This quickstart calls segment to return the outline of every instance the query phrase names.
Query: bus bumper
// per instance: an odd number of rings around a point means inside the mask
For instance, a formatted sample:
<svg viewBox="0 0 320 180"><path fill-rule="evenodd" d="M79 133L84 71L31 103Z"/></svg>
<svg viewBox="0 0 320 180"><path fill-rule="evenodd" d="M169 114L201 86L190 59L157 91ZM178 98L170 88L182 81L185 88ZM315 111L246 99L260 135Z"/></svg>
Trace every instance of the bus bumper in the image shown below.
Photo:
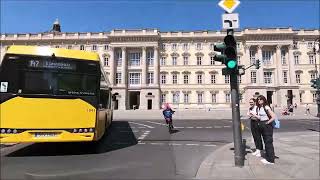
<svg viewBox="0 0 320 180"><path fill-rule="evenodd" d="M72 133L65 131L24 131L24 132L16 134L0 134L0 143L12 143L33 142L76 142L89 141L93 141L94 139L94 133Z"/></svg>

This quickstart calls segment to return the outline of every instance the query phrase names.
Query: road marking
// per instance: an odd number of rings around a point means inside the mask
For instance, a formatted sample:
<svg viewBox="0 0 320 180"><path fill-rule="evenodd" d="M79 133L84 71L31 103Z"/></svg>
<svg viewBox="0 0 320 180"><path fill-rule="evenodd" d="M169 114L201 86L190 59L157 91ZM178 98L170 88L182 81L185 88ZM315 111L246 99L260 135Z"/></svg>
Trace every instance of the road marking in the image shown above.
<svg viewBox="0 0 320 180"><path fill-rule="evenodd" d="M150 128L154 128L154 127L143 124L139 123L132 122L128 122L130 123L142 126ZM139 128L141 128L140 126Z"/></svg>
<svg viewBox="0 0 320 180"><path fill-rule="evenodd" d="M213 128L210 126L208 127L204 127L207 128Z"/></svg>
<svg viewBox="0 0 320 180"><path fill-rule="evenodd" d="M185 144L188 146L198 146L200 144Z"/></svg>
<svg viewBox="0 0 320 180"><path fill-rule="evenodd" d="M133 130L131 131L121 131L119 132L127 133L136 132L140 132L137 130Z"/></svg>
<svg viewBox="0 0 320 180"><path fill-rule="evenodd" d="M193 127L185 127L188 128L195 128Z"/></svg>
<svg viewBox="0 0 320 180"><path fill-rule="evenodd" d="M143 144L143 145L147 143L142 142L138 142L138 144Z"/></svg>
<svg viewBox="0 0 320 180"><path fill-rule="evenodd" d="M174 127L177 128L185 128L183 127Z"/></svg>
<svg viewBox="0 0 320 180"><path fill-rule="evenodd" d="M183 144L171 143L167 144L169 145L178 146L182 145Z"/></svg>
<svg viewBox="0 0 320 180"><path fill-rule="evenodd" d="M149 144L156 145L164 145L164 143L151 143Z"/></svg>
<svg viewBox="0 0 320 180"><path fill-rule="evenodd" d="M221 126L214 126L214 128L221 128Z"/></svg>
<svg viewBox="0 0 320 180"><path fill-rule="evenodd" d="M201 127L195 127L198 128L203 128Z"/></svg>
<svg viewBox="0 0 320 180"><path fill-rule="evenodd" d="M147 128L145 127L137 127L140 128Z"/></svg>
<svg viewBox="0 0 320 180"><path fill-rule="evenodd" d="M154 122L149 121L145 121L153 124L155 124L165 126L166 126L166 124Z"/></svg>
<svg viewBox="0 0 320 180"><path fill-rule="evenodd" d="M227 128L230 127L232 126L230 126L223 126Z"/></svg>
<svg viewBox="0 0 320 180"><path fill-rule="evenodd" d="M211 147L215 146L217 145L209 144L208 145L204 145L202 146Z"/></svg>

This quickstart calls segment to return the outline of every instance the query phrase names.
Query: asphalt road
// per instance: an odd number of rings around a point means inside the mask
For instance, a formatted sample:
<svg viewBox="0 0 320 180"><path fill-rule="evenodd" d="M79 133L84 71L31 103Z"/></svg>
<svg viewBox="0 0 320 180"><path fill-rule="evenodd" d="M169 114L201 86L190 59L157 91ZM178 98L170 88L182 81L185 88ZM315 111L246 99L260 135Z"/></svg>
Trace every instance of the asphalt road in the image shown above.
<svg viewBox="0 0 320 180"><path fill-rule="evenodd" d="M175 133L169 134L168 130L163 121L114 121L110 130L106 136L98 143L41 143L28 145L24 147L20 145L1 149L1 179L190 179L194 178L201 163L207 156L218 148L228 143L233 142L232 127L232 120L180 120L174 122L176 129ZM275 133L300 131L319 131L319 120L281 120L281 129L275 130ZM250 139L251 135L247 127L243 134L243 138ZM247 122L244 123L249 127Z"/></svg>

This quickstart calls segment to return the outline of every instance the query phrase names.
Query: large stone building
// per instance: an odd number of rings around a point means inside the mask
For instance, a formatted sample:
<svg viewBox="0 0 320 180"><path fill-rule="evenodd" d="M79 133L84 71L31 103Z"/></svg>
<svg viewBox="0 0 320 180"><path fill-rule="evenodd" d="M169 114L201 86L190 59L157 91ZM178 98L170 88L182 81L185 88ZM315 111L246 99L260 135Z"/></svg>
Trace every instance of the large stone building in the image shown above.
<svg viewBox="0 0 320 180"><path fill-rule="evenodd" d="M162 32L156 29L126 30L113 30L109 32L60 32L60 25L58 30L44 33L1 34L1 60L8 46L13 45L33 45L85 50L98 52L101 57L101 62L109 77L110 82L117 99L115 108L122 109L159 109L164 102L169 102L176 108L190 109L203 108L229 107L231 99L230 92L229 77L222 75L221 69L225 66L213 60L216 53L213 49L215 43L222 42L226 32L222 31L194 31ZM256 94L263 94L274 106L285 106L289 103L296 103L302 105L307 103L315 105L316 94L314 89L310 87L310 80L316 77L316 59L319 63L319 52L315 55L313 49L317 44L316 40L320 35L319 30L294 30L290 28L272 28L268 29L246 29L235 32L237 43L239 64L247 67L258 59L262 62L260 69L251 68L246 70L245 75L241 76L239 80L240 92L243 98L241 103L245 103L248 99Z"/></svg>

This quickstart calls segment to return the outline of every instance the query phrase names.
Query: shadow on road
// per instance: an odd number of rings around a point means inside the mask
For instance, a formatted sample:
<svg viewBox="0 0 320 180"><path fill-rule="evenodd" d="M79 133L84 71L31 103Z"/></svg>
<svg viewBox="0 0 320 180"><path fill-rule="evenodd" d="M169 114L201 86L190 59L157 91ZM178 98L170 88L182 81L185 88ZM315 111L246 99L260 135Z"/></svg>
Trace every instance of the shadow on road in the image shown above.
<svg viewBox="0 0 320 180"><path fill-rule="evenodd" d="M50 143L36 143L13 152L7 155L11 157L16 156L48 156L71 155L95 154L104 153L136 145L137 144L137 140L128 122L126 121L114 121L109 129L101 139L97 142L72 142ZM122 133L125 129L126 133Z"/></svg>

